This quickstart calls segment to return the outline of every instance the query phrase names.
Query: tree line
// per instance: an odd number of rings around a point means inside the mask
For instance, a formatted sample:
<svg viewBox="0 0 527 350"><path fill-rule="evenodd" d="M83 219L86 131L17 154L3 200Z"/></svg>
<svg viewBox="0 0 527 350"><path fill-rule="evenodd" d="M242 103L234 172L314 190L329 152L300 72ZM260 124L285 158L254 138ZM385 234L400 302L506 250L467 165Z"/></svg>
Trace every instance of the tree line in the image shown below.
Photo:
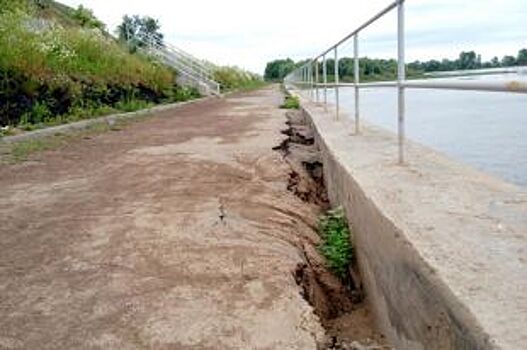
<svg viewBox="0 0 527 350"><path fill-rule="evenodd" d="M508 55L501 58L495 57L488 61L482 61L481 56L474 51L461 52L458 58L454 60L447 59L437 60L433 59L428 61L415 61L407 64L407 76L410 78L417 78L422 76L426 73L443 71L464 70L520 66L527 65L527 49L521 49L516 56ZM397 72L397 61L394 59L377 59L365 57L359 59L360 77L360 81L366 81L392 80L396 78ZM267 63L264 76L267 81L280 81L291 72L305 64L306 60L295 62L289 58L275 60ZM354 59L349 57L344 57L339 60L339 78L344 82L353 80L354 68ZM328 80L333 81L334 71L334 59L326 59ZM319 68L319 74L322 74L322 65L320 61Z"/></svg>

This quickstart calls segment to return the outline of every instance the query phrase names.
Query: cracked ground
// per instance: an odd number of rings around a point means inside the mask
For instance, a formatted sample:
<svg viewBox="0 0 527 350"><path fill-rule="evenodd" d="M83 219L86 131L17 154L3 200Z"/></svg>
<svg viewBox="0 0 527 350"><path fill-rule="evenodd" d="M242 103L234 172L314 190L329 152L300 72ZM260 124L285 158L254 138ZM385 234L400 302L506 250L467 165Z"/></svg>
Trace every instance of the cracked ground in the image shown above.
<svg viewBox="0 0 527 350"><path fill-rule="evenodd" d="M299 248L306 241L317 242L316 226L319 209L302 201L287 190L289 168L279 153L271 150L285 138L280 133L286 113L278 108L283 98L276 86L259 91L204 101L163 112L115 131L74 139L56 150L40 152L21 164L0 166L0 348L15 349L191 349L315 349L324 332L312 309L299 293L292 271L303 258Z"/></svg>

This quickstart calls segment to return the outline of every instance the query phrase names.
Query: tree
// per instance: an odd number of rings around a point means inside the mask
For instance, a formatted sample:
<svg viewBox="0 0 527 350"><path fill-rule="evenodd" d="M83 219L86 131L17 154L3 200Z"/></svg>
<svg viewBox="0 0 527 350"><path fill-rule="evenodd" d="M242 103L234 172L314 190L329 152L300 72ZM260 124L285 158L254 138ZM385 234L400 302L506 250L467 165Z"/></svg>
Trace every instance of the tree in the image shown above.
<svg viewBox="0 0 527 350"><path fill-rule="evenodd" d="M121 24L117 28L117 33L120 40L127 43L131 52L135 52L139 48L146 46L146 41L150 41L155 44L163 46L164 35L160 31L161 26L158 21L150 17L141 17L137 15L131 16L125 15Z"/></svg>
<svg viewBox="0 0 527 350"><path fill-rule="evenodd" d="M501 61L497 56L488 61L483 62L481 56L473 51L465 51L460 53L458 59L454 60L449 59L422 61L415 61L407 64L407 76L411 78L416 77L422 77L425 72L451 71L463 69L495 68L504 66L527 65L527 48L519 50L517 57L513 56L505 56ZM364 57L359 59L359 70L360 80L364 82L371 81L394 80L397 78L397 61L394 59L379 59ZM308 60L299 61L295 63L290 59L284 60L276 60L268 63L266 68L265 75L266 80L280 80L295 68L303 66ZM354 78L354 58L348 57L341 57L339 60L339 78L341 82L352 82ZM334 81L334 59L328 58L326 61L328 82ZM323 64L320 59L319 64L319 81L322 81Z"/></svg>
<svg viewBox="0 0 527 350"><path fill-rule="evenodd" d="M73 11L72 17L83 27L90 28L97 28L103 31L106 29L104 23L97 19L91 10L80 5L77 9Z"/></svg>
<svg viewBox="0 0 527 350"><path fill-rule="evenodd" d="M490 63L491 67L496 68L501 66L499 58L495 56L495 57L492 58Z"/></svg>
<svg viewBox="0 0 527 350"><path fill-rule="evenodd" d="M527 65L527 49L522 49L520 50L519 50L517 58L517 64L520 65Z"/></svg>
<svg viewBox="0 0 527 350"><path fill-rule="evenodd" d="M478 59L476 54L473 50L468 52L461 52L458 61L458 69L466 70L469 69L474 69L478 68Z"/></svg>
<svg viewBox="0 0 527 350"><path fill-rule="evenodd" d="M501 65L504 67L508 67L516 65L516 59L514 56L506 55L508 56L504 56L502 59Z"/></svg>
<svg viewBox="0 0 527 350"><path fill-rule="evenodd" d="M272 81L277 81L281 80L296 68L295 62L289 58L285 59L280 59L272 61L267 63L264 75L265 80Z"/></svg>

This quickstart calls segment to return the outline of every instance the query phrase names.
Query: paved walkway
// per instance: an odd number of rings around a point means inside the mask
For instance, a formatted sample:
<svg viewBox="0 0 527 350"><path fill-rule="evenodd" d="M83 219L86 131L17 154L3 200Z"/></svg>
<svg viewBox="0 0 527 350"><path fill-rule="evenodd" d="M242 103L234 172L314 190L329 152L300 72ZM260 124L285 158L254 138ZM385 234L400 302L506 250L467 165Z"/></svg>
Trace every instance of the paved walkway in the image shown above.
<svg viewBox="0 0 527 350"><path fill-rule="evenodd" d="M291 272L302 259L297 248L301 239L314 239L317 211L286 190L289 167L272 148L280 143L285 112L277 108L282 99L277 87L190 105L130 125L121 130L72 141L60 149L37 154L25 163L0 167L0 349L145 349L314 349L322 330L311 309L300 295Z"/></svg>

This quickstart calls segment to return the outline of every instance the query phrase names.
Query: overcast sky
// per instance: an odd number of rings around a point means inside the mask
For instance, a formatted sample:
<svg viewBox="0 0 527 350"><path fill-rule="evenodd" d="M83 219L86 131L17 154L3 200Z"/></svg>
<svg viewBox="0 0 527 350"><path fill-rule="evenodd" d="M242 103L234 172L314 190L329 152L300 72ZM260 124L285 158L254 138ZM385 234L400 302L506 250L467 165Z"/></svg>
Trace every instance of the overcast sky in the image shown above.
<svg viewBox="0 0 527 350"><path fill-rule="evenodd" d="M218 64L235 65L262 74L266 62L273 59L290 57L296 60L314 56L328 47L389 4L391 0L328 0L321 2L286 0L188 0L182 1L148 0L59 0L64 3L75 7L81 4L91 9L113 31L125 14L147 15L159 19L167 41L193 54ZM475 50L486 59L507 54L516 54L519 49L527 46L527 0L406 0L407 59L455 58L463 50ZM361 56L380 57L396 57L396 11L392 12L362 34L360 46ZM350 55L352 51L352 42L341 53Z"/></svg>

